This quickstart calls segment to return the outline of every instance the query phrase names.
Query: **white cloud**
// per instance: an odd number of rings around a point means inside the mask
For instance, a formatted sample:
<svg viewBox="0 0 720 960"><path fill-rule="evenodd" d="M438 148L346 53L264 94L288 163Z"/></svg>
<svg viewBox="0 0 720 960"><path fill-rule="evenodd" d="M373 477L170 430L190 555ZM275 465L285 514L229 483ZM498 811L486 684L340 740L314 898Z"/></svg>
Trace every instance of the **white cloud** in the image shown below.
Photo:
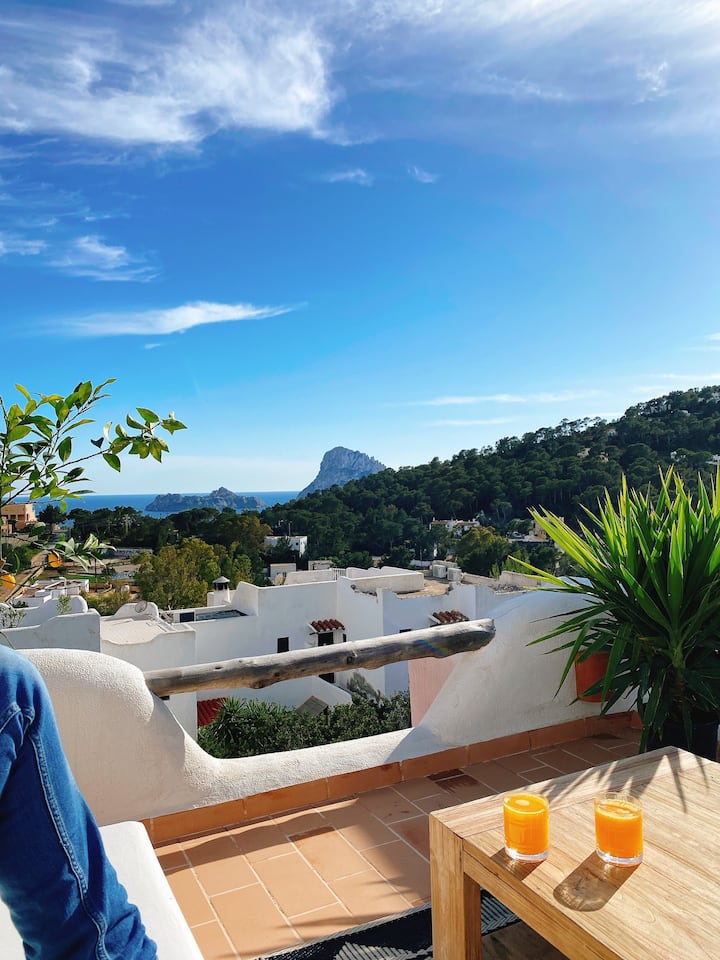
<svg viewBox="0 0 720 960"><path fill-rule="evenodd" d="M153 268L129 253L125 247L107 245L98 235L87 235L76 238L67 244L63 250L51 261L51 265L72 276L107 281L147 281L156 276Z"/></svg>
<svg viewBox="0 0 720 960"><path fill-rule="evenodd" d="M411 166L407 169L410 176L419 182L425 184L430 184L435 182L439 179L439 175L431 173L417 166Z"/></svg>
<svg viewBox="0 0 720 960"><path fill-rule="evenodd" d="M0 257L14 254L22 256L31 255L36 255L42 252L45 247L44 241L40 240L30 240L9 234L0 232Z"/></svg>
<svg viewBox="0 0 720 960"><path fill-rule="evenodd" d="M82 317L67 318L63 321L66 332L71 335L87 337L118 336L161 336L187 331L197 326L227 322L268 318L282 315L292 311L295 307L279 306L257 307L250 304L227 304L199 301L172 308L129 312L100 313Z"/></svg>
<svg viewBox="0 0 720 960"><path fill-rule="evenodd" d="M15 133L49 131L132 144L191 145L219 129L259 128L268 130L320 132L333 100L327 79L326 48L307 17L273 15L249 4L217 3L199 18L180 13L171 24L152 30L141 16L122 21L50 13L0 20L5 33L4 62L0 69L3 97L0 106L0 128Z"/></svg>
<svg viewBox="0 0 720 960"><path fill-rule="evenodd" d="M524 395L501 393L488 395L446 396L434 398L429 400L414 402L410 405L429 406L459 406L492 403L521 404L532 403L553 404L592 398L601 395L600 391L595 390L583 391L568 391L557 392L543 392Z"/></svg>
<svg viewBox="0 0 720 960"><path fill-rule="evenodd" d="M344 170L328 173L322 178L329 183L341 183L345 182L358 184L364 186L371 186L374 182L374 176L361 168Z"/></svg>
<svg viewBox="0 0 720 960"><path fill-rule="evenodd" d="M490 418L486 419L446 419L426 422L428 427L472 427L504 424L513 422L513 418Z"/></svg>
<svg viewBox="0 0 720 960"><path fill-rule="evenodd" d="M641 384L636 384L632 389L633 394L644 396L655 396L666 393L670 390L690 389L707 385L720 384L720 371L702 374L687 374L667 373L654 375L655 380Z"/></svg>
<svg viewBox="0 0 720 960"><path fill-rule="evenodd" d="M495 101L510 100L533 107L526 120L536 122L536 108L553 111L562 119L575 107L578 126L628 126L635 133L720 132L720 106L715 81L720 65L720 5L714 0L679 3L675 0L584 0L350 0L185 0L115 0L88 13L39 7L6 0L0 22L4 34L0 128L14 133L49 132L124 145L193 146L218 130L249 129L306 133L340 143L403 133L404 110L374 114L370 97L336 123L331 111L340 97L392 89L434 103L420 122L426 126L454 122L437 103L467 97L483 101L477 124L468 124L468 110L461 111L455 122L481 136ZM524 143L530 139L525 125L495 116L495 124L523 129ZM407 122L416 134L416 114L412 111ZM588 116L587 106L598 106L597 115ZM342 75L343 91L332 79Z"/></svg>

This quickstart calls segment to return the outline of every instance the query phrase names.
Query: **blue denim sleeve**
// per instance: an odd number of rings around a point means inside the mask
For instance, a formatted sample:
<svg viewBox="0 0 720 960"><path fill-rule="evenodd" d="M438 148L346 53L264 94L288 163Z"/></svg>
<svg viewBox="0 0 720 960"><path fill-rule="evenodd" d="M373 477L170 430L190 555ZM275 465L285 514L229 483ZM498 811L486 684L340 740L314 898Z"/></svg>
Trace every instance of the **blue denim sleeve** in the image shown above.
<svg viewBox="0 0 720 960"><path fill-rule="evenodd" d="M106 857L97 825L75 782L63 751L48 691L36 668L23 655L0 645L0 896L6 904L24 941L27 956L51 960L154 960L157 955L155 944L147 936L136 907L128 902L126 892Z"/></svg>

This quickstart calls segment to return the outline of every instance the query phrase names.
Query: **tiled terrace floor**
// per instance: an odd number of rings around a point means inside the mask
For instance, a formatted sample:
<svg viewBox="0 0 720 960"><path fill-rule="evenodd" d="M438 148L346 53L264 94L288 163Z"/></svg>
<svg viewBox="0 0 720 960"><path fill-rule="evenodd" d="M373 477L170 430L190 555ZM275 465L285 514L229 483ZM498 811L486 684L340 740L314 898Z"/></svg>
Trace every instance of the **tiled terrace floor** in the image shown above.
<svg viewBox="0 0 720 960"><path fill-rule="evenodd" d="M636 754L638 732L628 729L546 748L536 749L370 791L347 799L281 815L248 825L235 826L157 846L157 855L206 960L247 960L398 912L430 900L428 812Z"/></svg>

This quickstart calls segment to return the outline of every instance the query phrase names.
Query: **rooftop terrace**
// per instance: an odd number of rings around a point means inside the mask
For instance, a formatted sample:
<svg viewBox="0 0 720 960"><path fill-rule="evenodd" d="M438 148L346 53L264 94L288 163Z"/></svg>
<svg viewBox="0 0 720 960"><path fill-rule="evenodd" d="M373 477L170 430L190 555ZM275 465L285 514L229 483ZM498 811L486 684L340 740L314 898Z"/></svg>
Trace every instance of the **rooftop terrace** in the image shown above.
<svg viewBox="0 0 720 960"><path fill-rule="evenodd" d="M316 783L303 785L287 795L287 810L273 792L253 798L256 814L266 804L268 812L250 821L192 831L193 819L199 828L211 813L200 810L147 822L161 865L206 960L250 960L430 902L428 812L636 754L639 734L630 727L630 715L622 714L602 724L574 722L490 742L422 758L422 764L407 766L409 778L386 783L397 773L380 768L365 771L357 787L342 798L313 803L319 788ZM561 956L529 930L491 934L484 954L488 957L523 957L530 941L536 958ZM520 952L508 952L521 934ZM592 735L578 737L584 729Z"/></svg>

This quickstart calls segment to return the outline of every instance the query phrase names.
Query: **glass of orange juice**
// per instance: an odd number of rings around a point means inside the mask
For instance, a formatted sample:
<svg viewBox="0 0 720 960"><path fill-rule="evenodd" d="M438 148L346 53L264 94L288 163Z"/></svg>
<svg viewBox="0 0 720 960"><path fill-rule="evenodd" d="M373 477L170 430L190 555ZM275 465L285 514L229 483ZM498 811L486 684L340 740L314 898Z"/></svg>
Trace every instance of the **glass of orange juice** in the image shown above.
<svg viewBox="0 0 720 960"><path fill-rule="evenodd" d="M638 799L622 792L608 792L595 797L594 804L597 854L604 862L616 865L632 866L641 862L643 858L643 825L641 804Z"/></svg>
<svg viewBox="0 0 720 960"><path fill-rule="evenodd" d="M503 808L505 851L512 859L526 861L541 861L547 857L549 846L549 803L546 797L524 792L515 792L504 797Z"/></svg>

